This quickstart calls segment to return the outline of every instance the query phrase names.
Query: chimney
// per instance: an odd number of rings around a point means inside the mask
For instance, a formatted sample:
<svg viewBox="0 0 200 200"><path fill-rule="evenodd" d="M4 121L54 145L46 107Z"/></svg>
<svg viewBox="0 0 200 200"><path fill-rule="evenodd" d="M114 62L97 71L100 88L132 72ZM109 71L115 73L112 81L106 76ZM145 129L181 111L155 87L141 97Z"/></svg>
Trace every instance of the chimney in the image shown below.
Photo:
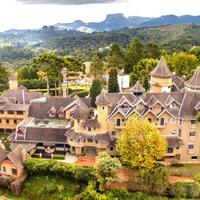
<svg viewBox="0 0 200 200"><path fill-rule="evenodd" d="M22 159L23 163L28 159L26 150L24 148L21 152L22 156Z"/></svg>

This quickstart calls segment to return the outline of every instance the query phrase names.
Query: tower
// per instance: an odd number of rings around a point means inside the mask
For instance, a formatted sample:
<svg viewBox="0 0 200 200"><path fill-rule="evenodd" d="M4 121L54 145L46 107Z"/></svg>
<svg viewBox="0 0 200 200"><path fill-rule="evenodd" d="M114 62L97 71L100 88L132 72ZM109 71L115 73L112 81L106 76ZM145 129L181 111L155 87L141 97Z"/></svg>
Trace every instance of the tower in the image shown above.
<svg viewBox="0 0 200 200"><path fill-rule="evenodd" d="M150 84L150 92L153 93L167 93L171 92L171 90L173 74L168 68L165 60L162 56L158 64L154 70L150 73L151 77Z"/></svg>
<svg viewBox="0 0 200 200"><path fill-rule="evenodd" d="M9 88L12 89L17 89L18 87L18 83L17 76L13 74L11 74L9 78Z"/></svg>

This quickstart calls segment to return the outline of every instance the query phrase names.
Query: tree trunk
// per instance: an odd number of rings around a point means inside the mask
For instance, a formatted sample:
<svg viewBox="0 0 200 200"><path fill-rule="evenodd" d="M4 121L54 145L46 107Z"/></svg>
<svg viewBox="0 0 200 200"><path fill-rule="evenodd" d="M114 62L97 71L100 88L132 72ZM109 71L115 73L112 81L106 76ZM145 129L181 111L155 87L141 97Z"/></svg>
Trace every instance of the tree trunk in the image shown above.
<svg viewBox="0 0 200 200"><path fill-rule="evenodd" d="M55 96L57 96L57 83L55 81Z"/></svg>
<svg viewBox="0 0 200 200"><path fill-rule="evenodd" d="M47 96L51 95L50 94L50 89L49 82L49 78L47 76Z"/></svg>

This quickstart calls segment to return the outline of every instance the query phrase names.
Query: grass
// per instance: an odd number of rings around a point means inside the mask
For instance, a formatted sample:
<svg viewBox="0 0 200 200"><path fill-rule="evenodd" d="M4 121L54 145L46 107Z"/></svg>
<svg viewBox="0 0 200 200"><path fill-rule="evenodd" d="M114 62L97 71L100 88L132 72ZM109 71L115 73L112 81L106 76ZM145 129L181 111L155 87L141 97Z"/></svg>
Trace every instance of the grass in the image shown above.
<svg viewBox="0 0 200 200"><path fill-rule="evenodd" d="M199 173L200 173L200 164L185 164L181 167L178 167L166 166L166 170L168 174L174 176L174 175L179 176L194 176Z"/></svg>
<svg viewBox="0 0 200 200"><path fill-rule="evenodd" d="M15 197L9 190L0 188L0 200L2 196L6 197L10 200L69 200L73 198L74 196L82 191L81 187L76 183L75 184L72 180L59 177L41 176L37 176L29 178L25 185L23 192L22 192L20 197Z"/></svg>

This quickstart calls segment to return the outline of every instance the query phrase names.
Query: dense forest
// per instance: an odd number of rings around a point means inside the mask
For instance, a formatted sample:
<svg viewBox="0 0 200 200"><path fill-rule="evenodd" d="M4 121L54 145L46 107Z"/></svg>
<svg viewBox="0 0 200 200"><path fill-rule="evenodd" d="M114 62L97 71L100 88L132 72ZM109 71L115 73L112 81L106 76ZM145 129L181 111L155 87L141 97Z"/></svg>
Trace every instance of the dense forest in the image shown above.
<svg viewBox="0 0 200 200"><path fill-rule="evenodd" d="M168 26L164 26L147 28L129 29L124 29L117 31L105 32L83 33L75 31L58 30L52 27L44 27L40 30L28 31L21 32L16 35L12 33L0 35L0 60L11 63L22 60L27 60L33 57L40 52L48 50L52 50L60 55L70 55L79 56L85 60L91 60L94 51L100 50L99 48L103 49L108 46L114 42L118 43L118 44L126 49L133 38L137 38L144 43L155 42L161 49L165 49L169 53L180 51L185 51L191 48L191 47L200 45L200 25L170 25Z"/></svg>

